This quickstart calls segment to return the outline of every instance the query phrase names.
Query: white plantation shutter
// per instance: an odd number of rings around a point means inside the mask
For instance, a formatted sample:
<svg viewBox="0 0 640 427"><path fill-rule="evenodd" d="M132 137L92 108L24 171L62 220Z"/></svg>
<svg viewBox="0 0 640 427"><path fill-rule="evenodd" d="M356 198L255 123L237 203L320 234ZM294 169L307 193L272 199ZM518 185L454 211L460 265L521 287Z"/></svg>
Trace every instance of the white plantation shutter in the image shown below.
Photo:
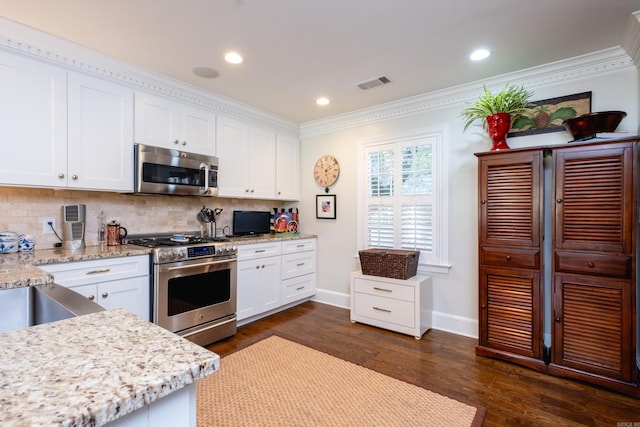
<svg viewBox="0 0 640 427"><path fill-rule="evenodd" d="M364 207L366 226L366 246L372 248L391 248L411 250L419 250L421 254L421 263L435 263L439 262L437 223L437 177L436 152L441 134L427 134L395 141L367 144L364 148L364 160L366 167L366 193Z"/></svg>

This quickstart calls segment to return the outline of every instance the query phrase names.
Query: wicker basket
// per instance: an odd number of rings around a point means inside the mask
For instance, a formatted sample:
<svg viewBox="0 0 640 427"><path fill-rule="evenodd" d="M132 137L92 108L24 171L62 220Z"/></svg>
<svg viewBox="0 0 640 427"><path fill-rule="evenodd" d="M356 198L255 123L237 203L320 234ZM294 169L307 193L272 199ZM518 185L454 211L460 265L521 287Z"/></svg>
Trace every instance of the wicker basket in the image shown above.
<svg viewBox="0 0 640 427"><path fill-rule="evenodd" d="M359 251L359 256L361 265L362 273L368 275L406 280L416 275L420 251L399 250L385 249L368 249Z"/></svg>

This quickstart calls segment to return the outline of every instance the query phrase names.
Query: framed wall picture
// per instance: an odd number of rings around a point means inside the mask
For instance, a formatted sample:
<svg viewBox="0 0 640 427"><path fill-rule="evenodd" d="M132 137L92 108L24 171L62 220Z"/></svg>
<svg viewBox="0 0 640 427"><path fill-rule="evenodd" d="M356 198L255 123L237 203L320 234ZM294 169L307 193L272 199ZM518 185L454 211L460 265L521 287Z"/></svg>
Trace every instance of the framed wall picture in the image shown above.
<svg viewBox="0 0 640 427"><path fill-rule="evenodd" d="M316 218L323 219L336 219L336 195L316 195Z"/></svg>
<svg viewBox="0 0 640 427"><path fill-rule="evenodd" d="M580 115L586 114L591 112L591 103L592 91L532 102L532 107L526 110L521 114L513 118L511 128L506 137L512 137L562 131L566 130L561 123L565 120Z"/></svg>

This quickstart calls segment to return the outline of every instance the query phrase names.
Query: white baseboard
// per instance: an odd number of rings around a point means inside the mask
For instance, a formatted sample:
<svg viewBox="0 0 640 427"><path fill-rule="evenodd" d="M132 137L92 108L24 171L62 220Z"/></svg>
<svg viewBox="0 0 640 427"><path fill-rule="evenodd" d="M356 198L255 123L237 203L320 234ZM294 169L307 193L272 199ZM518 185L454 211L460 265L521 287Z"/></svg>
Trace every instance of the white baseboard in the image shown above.
<svg viewBox="0 0 640 427"><path fill-rule="evenodd" d="M472 338L478 338L478 320L472 319L447 314L434 311L432 314L432 328ZM318 289L315 296L311 299L314 301L346 309L350 309L350 295L348 294Z"/></svg>

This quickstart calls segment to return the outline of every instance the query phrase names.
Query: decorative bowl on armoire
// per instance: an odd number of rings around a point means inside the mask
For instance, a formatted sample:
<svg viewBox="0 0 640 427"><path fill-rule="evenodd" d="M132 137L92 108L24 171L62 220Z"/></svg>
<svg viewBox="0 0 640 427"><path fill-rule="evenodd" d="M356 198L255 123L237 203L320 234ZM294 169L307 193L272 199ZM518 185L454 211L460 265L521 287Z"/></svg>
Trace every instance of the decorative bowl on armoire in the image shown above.
<svg viewBox="0 0 640 427"><path fill-rule="evenodd" d="M624 117L628 114L623 111L603 111L601 112L596 112L580 115L566 120L562 123L565 129L571 133L575 139L569 142L577 141L582 141L594 138L600 133L610 133L614 132Z"/></svg>

